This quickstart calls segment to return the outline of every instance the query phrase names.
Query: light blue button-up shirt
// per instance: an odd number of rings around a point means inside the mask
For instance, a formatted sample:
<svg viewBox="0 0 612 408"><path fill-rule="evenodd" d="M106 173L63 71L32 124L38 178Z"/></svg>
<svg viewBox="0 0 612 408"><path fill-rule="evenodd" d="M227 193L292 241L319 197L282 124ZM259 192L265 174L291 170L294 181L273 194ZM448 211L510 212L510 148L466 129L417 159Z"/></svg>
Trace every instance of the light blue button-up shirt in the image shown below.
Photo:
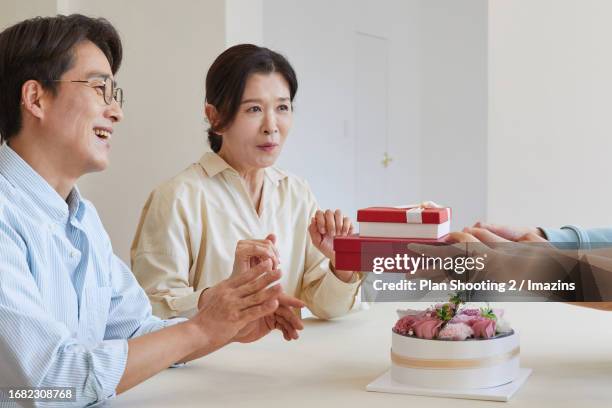
<svg viewBox="0 0 612 408"><path fill-rule="evenodd" d="M127 340L162 328L171 323L152 316L148 298L127 267L113 252L109 238L93 205L81 197L77 189L73 189L66 201L37 173L6 144L0 147L0 388L45 387L76 387L76 406L102 402L112 397L124 371L128 352ZM15 406L0 401L0 406Z"/></svg>

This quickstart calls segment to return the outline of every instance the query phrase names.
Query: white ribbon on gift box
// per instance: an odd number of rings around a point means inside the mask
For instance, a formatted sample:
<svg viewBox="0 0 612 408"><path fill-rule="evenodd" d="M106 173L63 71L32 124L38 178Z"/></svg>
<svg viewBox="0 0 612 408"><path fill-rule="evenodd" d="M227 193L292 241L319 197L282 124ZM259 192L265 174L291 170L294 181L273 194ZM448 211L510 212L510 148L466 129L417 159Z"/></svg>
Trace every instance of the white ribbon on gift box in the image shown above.
<svg viewBox="0 0 612 408"><path fill-rule="evenodd" d="M398 209L406 209L406 222L411 223L422 224L422 215L423 211L427 208L444 208L432 201L427 201L420 204L413 204L391 207ZM446 207L447 217L450 220L450 209Z"/></svg>

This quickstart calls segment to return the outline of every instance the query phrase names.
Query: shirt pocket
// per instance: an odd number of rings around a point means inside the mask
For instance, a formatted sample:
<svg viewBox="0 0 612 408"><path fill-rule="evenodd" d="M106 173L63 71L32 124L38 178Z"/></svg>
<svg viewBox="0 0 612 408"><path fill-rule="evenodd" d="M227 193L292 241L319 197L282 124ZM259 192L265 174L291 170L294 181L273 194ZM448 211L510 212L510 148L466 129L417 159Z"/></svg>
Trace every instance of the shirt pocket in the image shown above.
<svg viewBox="0 0 612 408"><path fill-rule="evenodd" d="M85 309L81 311L81 315L85 318L86 331L88 340L95 343L103 341L108 321L112 292L112 287L107 287L91 287L85 288L83 295L84 305Z"/></svg>

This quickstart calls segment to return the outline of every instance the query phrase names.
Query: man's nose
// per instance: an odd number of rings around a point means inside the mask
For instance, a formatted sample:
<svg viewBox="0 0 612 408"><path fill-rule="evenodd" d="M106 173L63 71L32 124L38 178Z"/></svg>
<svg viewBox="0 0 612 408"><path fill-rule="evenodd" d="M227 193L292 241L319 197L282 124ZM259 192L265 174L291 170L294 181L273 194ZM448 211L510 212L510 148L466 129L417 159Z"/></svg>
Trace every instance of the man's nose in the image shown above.
<svg viewBox="0 0 612 408"><path fill-rule="evenodd" d="M108 107L106 116L114 122L120 122L123 118L124 114L122 108L119 104L114 98L111 103Z"/></svg>

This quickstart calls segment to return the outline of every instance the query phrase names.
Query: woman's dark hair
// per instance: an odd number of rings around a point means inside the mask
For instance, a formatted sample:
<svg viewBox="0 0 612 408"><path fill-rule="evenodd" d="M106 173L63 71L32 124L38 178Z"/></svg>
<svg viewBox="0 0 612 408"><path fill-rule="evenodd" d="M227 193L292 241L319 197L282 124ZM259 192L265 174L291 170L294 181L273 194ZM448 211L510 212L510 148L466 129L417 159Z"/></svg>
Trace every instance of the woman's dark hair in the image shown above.
<svg viewBox="0 0 612 408"><path fill-rule="evenodd" d="M55 94L58 83L49 81L58 79L71 68L74 62L74 47L82 41L89 40L99 47L109 62L113 75L119 69L122 58L122 46L120 38L114 27L104 18L93 18L77 14L66 16L60 15L53 17L37 17L20 22L0 32L0 135L2 141L7 141L20 131L22 123L20 107L22 85L29 80L37 80L46 88Z"/></svg>
<svg viewBox="0 0 612 408"><path fill-rule="evenodd" d="M249 44L240 44L226 50L216 58L209 70L206 79L206 102L212 105L216 108L218 115L216 122L208 129L208 136L211 149L218 153L222 145L222 137L214 131L225 128L233 122L240 106L247 80L251 74L260 73L267 74L276 72L282 75L289 85L290 95L290 100L293 101L298 87L295 71L284 56L267 48Z"/></svg>

